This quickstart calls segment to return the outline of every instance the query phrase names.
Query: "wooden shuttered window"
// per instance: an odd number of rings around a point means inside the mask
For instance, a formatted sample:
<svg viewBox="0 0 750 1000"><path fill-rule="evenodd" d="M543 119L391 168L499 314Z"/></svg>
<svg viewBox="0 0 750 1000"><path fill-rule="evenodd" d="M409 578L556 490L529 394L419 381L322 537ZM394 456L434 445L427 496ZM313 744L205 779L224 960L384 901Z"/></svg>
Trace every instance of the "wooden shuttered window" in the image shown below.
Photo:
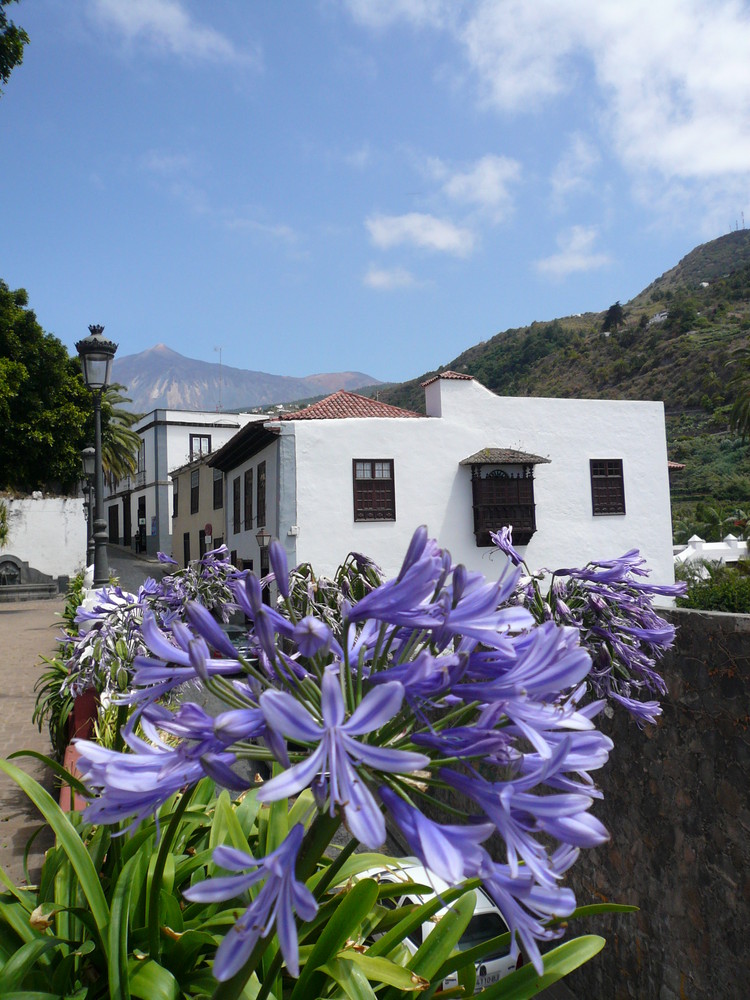
<svg viewBox="0 0 750 1000"><path fill-rule="evenodd" d="M394 464L392 459L353 459L353 500L355 521L396 521L395 503Z"/></svg>
<svg viewBox="0 0 750 1000"><path fill-rule="evenodd" d="M591 459L590 464L592 503L592 511L593 515L625 514L625 503L623 469L622 459Z"/></svg>

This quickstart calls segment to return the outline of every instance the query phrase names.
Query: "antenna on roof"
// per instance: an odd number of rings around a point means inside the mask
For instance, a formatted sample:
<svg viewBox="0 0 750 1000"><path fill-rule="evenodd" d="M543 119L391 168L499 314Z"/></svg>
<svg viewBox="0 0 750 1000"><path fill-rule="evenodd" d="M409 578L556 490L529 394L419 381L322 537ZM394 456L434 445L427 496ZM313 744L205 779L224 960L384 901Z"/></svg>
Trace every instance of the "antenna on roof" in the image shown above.
<svg viewBox="0 0 750 1000"><path fill-rule="evenodd" d="M218 347L214 347L214 351L219 353L219 398L217 407L217 411L222 411L222 386L223 382L222 365L222 346Z"/></svg>

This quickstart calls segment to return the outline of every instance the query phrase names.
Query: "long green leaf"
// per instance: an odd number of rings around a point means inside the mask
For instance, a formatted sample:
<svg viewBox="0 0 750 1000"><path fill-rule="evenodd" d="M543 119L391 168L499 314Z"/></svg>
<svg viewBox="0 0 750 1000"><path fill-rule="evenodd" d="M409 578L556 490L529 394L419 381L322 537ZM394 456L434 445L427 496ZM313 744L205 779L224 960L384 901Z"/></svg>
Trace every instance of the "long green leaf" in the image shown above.
<svg viewBox="0 0 750 1000"><path fill-rule="evenodd" d="M447 956L453 951L468 925L473 915L476 903L476 893L470 893L463 896L444 913L438 923L425 938L409 964L409 968L418 975L426 979L431 980Z"/></svg>
<svg viewBox="0 0 750 1000"><path fill-rule="evenodd" d="M85 796L89 796L90 792L84 783L69 772L63 765L41 752L29 749L23 749L14 752L8 755L8 761L20 757L28 757L36 759L43 763L50 769L66 784L70 786L73 791Z"/></svg>
<svg viewBox="0 0 750 1000"><path fill-rule="evenodd" d="M401 920L371 946L368 952L372 957L386 954L424 923L428 921L441 909L472 890L479 884L477 880L473 880L445 892L440 896L430 900L414 908Z"/></svg>
<svg viewBox="0 0 750 1000"><path fill-rule="evenodd" d="M109 958L108 972L110 995L121 1000L130 1000L128 961L128 915L134 876L140 858L136 855L125 864L117 881L112 900L108 939Z"/></svg>
<svg viewBox="0 0 750 1000"><path fill-rule="evenodd" d="M95 919L102 945L105 950L109 913L106 899L96 871L89 855L79 835L57 803L41 785L19 768L5 760L0 759L0 769L15 781L33 803L53 830L60 844L65 851L77 875L80 885Z"/></svg>
<svg viewBox="0 0 750 1000"><path fill-rule="evenodd" d="M480 995L485 1000L528 1000L582 965L601 951L607 941L598 935L586 935L564 943L542 956L544 963L544 974L540 976L531 964L517 970L509 976L486 988Z"/></svg>
<svg viewBox="0 0 750 1000"><path fill-rule="evenodd" d="M288 1000L307 1000L311 997L319 995L314 984L322 978L316 975L316 969L327 961L331 955L336 955L346 941L354 936L357 928L377 900L377 884L372 879L363 879L348 892L325 926L310 955Z"/></svg>
<svg viewBox="0 0 750 1000"><path fill-rule="evenodd" d="M376 995L364 971L352 962L339 956L321 967L322 971L339 985L349 1000L376 1000Z"/></svg>
<svg viewBox="0 0 750 1000"><path fill-rule="evenodd" d="M21 986L25 975L32 969L41 955L57 946L61 943L55 938L45 935L23 945L5 965L0 973L0 997L4 997L11 991Z"/></svg>
<svg viewBox="0 0 750 1000"><path fill-rule="evenodd" d="M412 971L385 958L379 957L371 958L366 953L362 953L351 950L346 950L339 953L338 958L349 960L362 969L369 981L393 986L404 992L423 989L428 982Z"/></svg>

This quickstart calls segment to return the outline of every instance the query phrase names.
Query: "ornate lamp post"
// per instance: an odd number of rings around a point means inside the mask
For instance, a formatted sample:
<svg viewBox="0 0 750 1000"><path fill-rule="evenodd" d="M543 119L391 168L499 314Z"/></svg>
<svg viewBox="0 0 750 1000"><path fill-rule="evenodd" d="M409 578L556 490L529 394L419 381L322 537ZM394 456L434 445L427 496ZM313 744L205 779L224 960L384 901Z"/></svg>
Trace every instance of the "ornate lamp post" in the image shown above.
<svg viewBox="0 0 750 1000"><path fill-rule="evenodd" d="M94 561L94 548L93 527L94 515L92 502L94 493L93 481L96 467L96 455L94 446L88 446L81 451L82 466L85 483L84 491L86 496L87 542L86 566L92 565Z"/></svg>
<svg viewBox="0 0 750 1000"><path fill-rule="evenodd" d="M84 379L93 396L95 429L95 513L93 537L94 543L94 586L106 586L109 582L109 571L106 544L107 536L103 504L104 482L102 460L101 421L101 401L102 393L110 384L112 362L118 345L104 338L103 333L104 326L99 325L89 325L90 336L76 343L76 349L81 359Z"/></svg>

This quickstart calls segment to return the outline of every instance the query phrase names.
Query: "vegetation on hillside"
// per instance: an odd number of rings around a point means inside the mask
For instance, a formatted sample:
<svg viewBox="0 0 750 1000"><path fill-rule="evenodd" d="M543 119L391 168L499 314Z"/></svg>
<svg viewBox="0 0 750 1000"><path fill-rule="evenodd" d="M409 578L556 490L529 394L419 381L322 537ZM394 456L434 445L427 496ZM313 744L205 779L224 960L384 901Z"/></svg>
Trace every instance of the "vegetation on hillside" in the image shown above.
<svg viewBox="0 0 750 1000"><path fill-rule="evenodd" d="M673 474L672 499L676 515L684 520L696 515L696 503L711 502L728 510L745 506L750 498L750 448L739 432L730 430L730 413L738 394L736 358L746 356L750 331L750 232L742 229L698 248L624 307L616 303L605 312L584 314L506 331L467 350L447 365L448 369L470 373L492 391L504 395L661 400L665 403L669 457L686 468ZM424 401L420 383L437 372L430 372L413 381L379 391L381 400L423 411Z"/></svg>

